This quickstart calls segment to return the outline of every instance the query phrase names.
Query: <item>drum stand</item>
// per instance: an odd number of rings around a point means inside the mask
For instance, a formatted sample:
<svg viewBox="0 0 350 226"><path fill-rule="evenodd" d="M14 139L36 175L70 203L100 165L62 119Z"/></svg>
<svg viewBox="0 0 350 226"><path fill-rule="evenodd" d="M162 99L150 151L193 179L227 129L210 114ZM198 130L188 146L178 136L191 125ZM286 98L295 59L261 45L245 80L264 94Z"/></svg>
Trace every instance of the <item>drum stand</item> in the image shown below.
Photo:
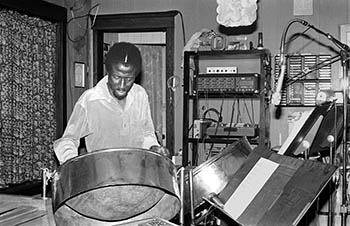
<svg viewBox="0 0 350 226"><path fill-rule="evenodd" d="M179 220L180 226L182 226L186 225L184 221L185 221L185 213L184 209L185 197L185 168L183 167L181 167L179 171L180 171L180 189L181 203L181 207ZM191 167L188 172L189 184L190 207L190 222L191 220L190 226L195 226L195 215L194 200L194 196L193 177L193 168Z"/></svg>
<svg viewBox="0 0 350 226"><path fill-rule="evenodd" d="M189 170L189 184L190 194L189 192L190 196L190 200L191 206L190 204L191 209L190 214L191 212L191 222L190 226L195 226L195 215L194 200L194 196L193 179L193 170L192 166Z"/></svg>
<svg viewBox="0 0 350 226"><path fill-rule="evenodd" d="M184 209L184 200L185 188L184 190L185 184L185 168L183 167L181 167L179 171L180 171L180 194L181 206L179 220L180 226L184 226L184 220L185 216Z"/></svg>
<svg viewBox="0 0 350 226"><path fill-rule="evenodd" d="M43 171L42 174L42 179L43 183L42 186L43 192L42 197L45 201L47 198L47 191L46 189L48 185L49 180L52 178L53 173L52 173L48 170L50 169L44 168L41 170Z"/></svg>

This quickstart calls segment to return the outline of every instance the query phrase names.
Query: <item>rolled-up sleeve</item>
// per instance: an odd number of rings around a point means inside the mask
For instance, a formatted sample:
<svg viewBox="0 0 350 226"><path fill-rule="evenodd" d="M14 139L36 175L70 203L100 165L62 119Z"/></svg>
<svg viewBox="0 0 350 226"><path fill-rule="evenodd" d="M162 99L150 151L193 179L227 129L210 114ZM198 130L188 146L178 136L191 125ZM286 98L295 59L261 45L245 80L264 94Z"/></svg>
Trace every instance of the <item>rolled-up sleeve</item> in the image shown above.
<svg viewBox="0 0 350 226"><path fill-rule="evenodd" d="M148 98L148 95L145 95L145 97L143 100L143 118L145 119L144 122L144 139L143 143L142 148L148 149L152 146L155 145L159 146L161 144L159 144L156 136L153 122L151 114L150 106Z"/></svg>
<svg viewBox="0 0 350 226"><path fill-rule="evenodd" d="M88 134L88 127L86 109L78 102L75 106L68 122L66 128L62 137L54 142L53 147L54 147L54 151L60 163L61 164L69 159L74 157L78 155L78 148L80 143L80 139Z"/></svg>

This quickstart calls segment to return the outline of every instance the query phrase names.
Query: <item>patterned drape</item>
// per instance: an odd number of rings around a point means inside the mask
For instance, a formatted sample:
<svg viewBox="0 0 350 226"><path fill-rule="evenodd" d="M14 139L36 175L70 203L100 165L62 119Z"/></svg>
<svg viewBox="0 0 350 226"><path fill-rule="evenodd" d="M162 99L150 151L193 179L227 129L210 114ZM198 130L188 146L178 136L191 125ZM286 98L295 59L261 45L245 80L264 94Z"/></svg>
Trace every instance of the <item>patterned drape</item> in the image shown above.
<svg viewBox="0 0 350 226"><path fill-rule="evenodd" d="M9 184L14 184L41 179L42 168L53 170L56 166L55 158L52 149L52 143L56 136L55 98L56 36L56 24L37 18L27 16L14 11L0 8L0 187Z"/></svg>
<svg viewBox="0 0 350 226"><path fill-rule="evenodd" d="M156 45L136 45L140 50L142 56L143 64L143 72L141 80L141 84L146 90L149 96L150 103L152 116L156 132L158 136L166 133L163 128L162 113L165 109L162 104L163 96L162 84L165 78L164 71L164 62L162 54L165 48L164 46Z"/></svg>

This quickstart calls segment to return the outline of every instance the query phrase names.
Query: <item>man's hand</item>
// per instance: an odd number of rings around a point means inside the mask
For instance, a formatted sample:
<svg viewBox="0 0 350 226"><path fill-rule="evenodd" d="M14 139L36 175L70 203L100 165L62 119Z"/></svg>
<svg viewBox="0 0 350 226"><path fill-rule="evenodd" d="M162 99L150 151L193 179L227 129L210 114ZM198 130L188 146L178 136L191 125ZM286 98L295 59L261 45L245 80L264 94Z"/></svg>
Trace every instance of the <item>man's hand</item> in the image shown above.
<svg viewBox="0 0 350 226"><path fill-rule="evenodd" d="M154 145L152 146L151 146L149 150L153 152L159 153L160 154L166 157L170 158L170 152L166 147Z"/></svg>
<svg viewBox="0 0 350 226"><path fill-rule="evenodd" d="M54 145L54 151L59 161L60 165L72 158L76 157L79 154L75 145L72 141L68 140L61 139L59 142L55 142Z"/></svg>

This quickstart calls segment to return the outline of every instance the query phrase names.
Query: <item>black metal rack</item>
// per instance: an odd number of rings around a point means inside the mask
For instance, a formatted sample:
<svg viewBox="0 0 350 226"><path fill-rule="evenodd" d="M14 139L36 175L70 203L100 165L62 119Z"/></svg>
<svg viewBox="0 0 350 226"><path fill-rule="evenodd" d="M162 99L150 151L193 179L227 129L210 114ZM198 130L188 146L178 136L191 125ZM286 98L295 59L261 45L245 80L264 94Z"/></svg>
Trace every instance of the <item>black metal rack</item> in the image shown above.
<svg viewBox="0 0 350 226"><path fill-rule="evenodd" d="M192 160L196 158L199 143L216 143L229 144L239 139L239 137L231 137L221 138L215 137L197 138L189 135L193 126L194 121L199 119L199 100L205 98L212 100L223 98L235 98L239 99L248 98L258 100L260 113L259 118L258 137L248 137L249 143L257 145L269 145L269 125L270 121L269 104L268 96L271 88L271 56L269 50L264 49L262 50L240 50L218 51L186 51L184 54L184 65L183 69L184 77L183 124L183 155L182 162L185 167L189 162L189 146L192 145ZM198 78L201 76L208 76L208 67L213 65L221 67L232 67L236 70L231 74L232 78L236 76L245 77L252 75L258 75L258 79L253 78L246 85L245 83L235 84L232 89L227 88L227 80L223 80L220 84L226 85L226 89L215 88L204 91L198 88ZM218 77L222 78L218 72ZM220 82L213 78L215 82ZM224 76L229 77L227 73Z"/></svg>

